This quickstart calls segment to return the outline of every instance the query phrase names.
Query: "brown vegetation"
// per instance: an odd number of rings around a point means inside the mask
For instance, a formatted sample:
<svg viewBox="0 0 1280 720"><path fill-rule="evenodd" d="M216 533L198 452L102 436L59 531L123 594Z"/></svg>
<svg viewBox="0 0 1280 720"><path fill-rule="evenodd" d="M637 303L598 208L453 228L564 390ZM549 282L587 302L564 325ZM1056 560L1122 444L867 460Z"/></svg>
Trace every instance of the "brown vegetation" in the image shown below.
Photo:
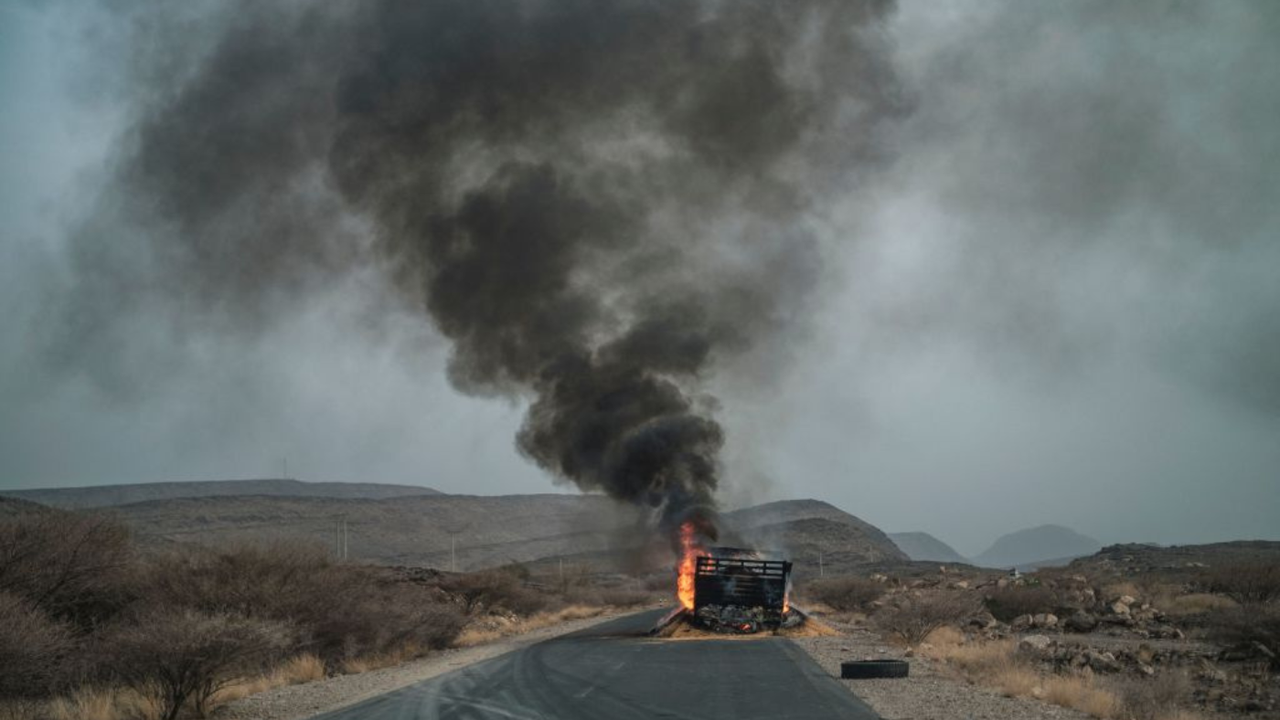
<svg viewBox="0 0 1280 720"><path fill-rule="evenodd" d="M918 644L940 627L963 622L980 610L980 599L973 593L966 591L953 591L932 590L919 592L896 599L893 604L887 605L874 615L873 619L883 631L909 645Z"/></svg>
<svg viewBox="0 0 1280 720"><path fill-rule="evenodd" d="M817 579L809 582L802 589L805 597L822 603L836 610L846 612L866 610L870 604L881 598L886 592L885 585L866 578L851 576Z"/></svg>
<svg viewBox="0 0 1280 720"><path fill-rule="evenodd" d="M1260 605L1280 600L1280 564L1268 562L1238 562L1205 571L1198 583L1205 591L1225 596L1243 605L1248 604Z"/></svg>
<svg viewBox="0 0 1280 720"><path fill-rule="evenodd" d="M559 573L559 582L535 583L520 565L469 574L450 574L424 569L392 569L335 562L323 548L299 544L241 545L220 548L184 547L164 553L138 553L126 529L108 518L60 511L37 510L0 519L0 718L67 720L173 719L185 715L203 716L215 705L272 687L400 663L439 648L482 641L605 612L602 605L635 606L654 597L635 584L597 588L584 568Z"/></svg>
<svg viewBox="0 0 1280 720"><path fill-rule="evenodd" d="M1042 585L1027 585L1023 586L1010 585L993 590L986 599L986 607L995 618L1003 622L1010 622L1020 616L1056 612L1058 608L1058 598L1054 591Z"/></svg>
<svg viewBox="0 0 1280 720"><path fill-rule="evenodd" d="M1238 651L1245 655L1265 659L1273 671L1280 671L1280 607L1273 603L1268 605L1243 605L1219 613L1214 617L1210 630L1215 641L1229 649Z"/></svg>
<svg viewBox="0 0 1280 720"><path fill-rule="evenodd" d="M944 627L929 635L926 645L922 646L922 654L943 664L965 680L992 688L1009 697L1027 697L1074 709L1105 720L1194 720L1195 714L1179 708L1188 690L1186 675L1173 671L1164 672L1153 678L1102 678L1090 673L1072 672L1056 673L1043 671L1033 660L1018 652L1017 643L1012 640L985 640L969 639L953 628Z"/></svg>
<svg viewBox="0 0 1280 720"><path fill-rule="evenodd" d="M207 613L195 610L163 607L145 611L133 622L121 625L108 635L106 642L112 649L114 670L125 683L142 693L153 691L159 701L161 720L175 720L190 699L198 715L205 716L211 696L240 678L264 672L291 647L296 645L295 630L283 622L254 619L241 615Z"/></svg>

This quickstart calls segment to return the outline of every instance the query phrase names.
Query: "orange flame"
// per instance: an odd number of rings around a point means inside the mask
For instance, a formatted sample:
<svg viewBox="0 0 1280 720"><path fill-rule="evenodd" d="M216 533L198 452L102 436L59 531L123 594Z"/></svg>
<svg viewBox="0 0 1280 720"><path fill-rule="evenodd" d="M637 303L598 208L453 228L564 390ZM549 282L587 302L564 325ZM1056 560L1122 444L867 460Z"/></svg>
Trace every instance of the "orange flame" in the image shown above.
<svg viewBox="0 0 1280 720"><path fill-rule="evenodd" d="M686 522L681 525L680 534L681 555L678 567L677 593L680 603L687 610L694 609L695 592L694 577L695 573L696 559L701 553L695 538L695 525L691 522Z"/></svg>

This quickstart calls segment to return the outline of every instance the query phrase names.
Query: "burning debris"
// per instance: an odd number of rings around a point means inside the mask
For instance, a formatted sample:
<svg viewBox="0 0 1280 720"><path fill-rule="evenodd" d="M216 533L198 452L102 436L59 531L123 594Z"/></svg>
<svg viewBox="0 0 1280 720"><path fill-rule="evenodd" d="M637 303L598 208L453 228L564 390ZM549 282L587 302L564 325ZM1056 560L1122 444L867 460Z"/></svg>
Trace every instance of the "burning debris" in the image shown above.
<svg viewBox="0 0 1280 720"><path fill-rule="evenodd" d="M745 634L796 626L804 622L803 614L791 608L789 601L791 562L779 559L769 559L761 551L724 547L701 547L693 523L685 522L680 529L680 556L677 568L677 595L681 605L661 620L654 629L655 634L679 621L716 633Z"/></svg>

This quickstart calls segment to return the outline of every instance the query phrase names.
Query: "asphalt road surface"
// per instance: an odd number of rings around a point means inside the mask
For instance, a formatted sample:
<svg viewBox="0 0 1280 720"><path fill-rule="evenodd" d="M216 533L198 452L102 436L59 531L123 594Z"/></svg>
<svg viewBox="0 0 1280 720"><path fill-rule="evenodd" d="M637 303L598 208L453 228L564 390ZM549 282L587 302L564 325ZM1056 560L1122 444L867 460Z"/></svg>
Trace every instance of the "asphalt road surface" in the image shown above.
<svg viewBox="0 0 1280 720"><path fill-rule="evenodd" d="M315 720L624 720L662 718L685 720L842 719L877 720L875 713L823 670L801 649L782 638L743 640L656 640L643 635L663 613L656 611L620 618L576 633L549 640L320 716Z"/></svg>

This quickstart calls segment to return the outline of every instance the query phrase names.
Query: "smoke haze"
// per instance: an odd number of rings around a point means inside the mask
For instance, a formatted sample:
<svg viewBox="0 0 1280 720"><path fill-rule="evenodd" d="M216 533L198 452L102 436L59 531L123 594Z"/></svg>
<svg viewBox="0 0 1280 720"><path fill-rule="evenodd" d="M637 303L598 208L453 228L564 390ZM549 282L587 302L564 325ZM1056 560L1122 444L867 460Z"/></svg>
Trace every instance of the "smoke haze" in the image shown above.
<svg viewBox="0 0 1280 720"><path fill-rule="evenodd" d="M143 3L12 7L4 44L5 146L15 161L3 176L5 336L1 455L6 486L272 474L282 454L307 477L423 481L451 491L537 491L544 482L510 448L581 487L672 512L781 496L825 498L888 530L926 529L974 553L998 530L1059 521L1106 540L1202 540L1272 533L1280 516L1273 468L1280 466L1280 255L1274 166L1280 152L1277 13L1268 2L1213 4L1113 3L731 3Z"/></svg>

